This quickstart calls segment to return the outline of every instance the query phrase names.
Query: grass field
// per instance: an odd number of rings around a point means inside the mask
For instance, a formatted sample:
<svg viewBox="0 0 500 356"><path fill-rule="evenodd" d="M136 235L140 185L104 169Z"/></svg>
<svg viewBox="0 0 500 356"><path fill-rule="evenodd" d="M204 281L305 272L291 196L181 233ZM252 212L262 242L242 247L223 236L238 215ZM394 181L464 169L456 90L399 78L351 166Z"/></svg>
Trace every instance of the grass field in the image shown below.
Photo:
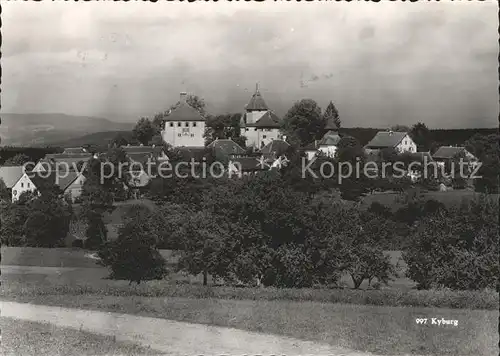
<svg viewBox="0 0 500 356"><path fill-rule="evenodd" d="M81 249L64 248L50 249L23 247L2 247L2 256L1 265L10 267L4 268L4 272L15 277L8 277L26 281L62 284L86 283L91 283L95 285L101 285L107 281L103 280L108 274L106 269L98 265L95 260L88 256L92 253ZM387 251L394 265L398 263L402 266L398 276L390 285L391 289L410 290L416 283L403 276L405 265L401 258L401 251ZM172 274L170 278L181 283L202 284L202 276L187 276L183 274ZM171 250L161 250L161 253L171 266L175 261L175 257ZM352 287L352 280L347 276L343 276L342 283L348 287ZM13 268L10 266L37 267L37 269L23 268ZM364 289L368 287L368 282L364 281L360 288ZM49 267L59 268L57 271Z"/></svg>
<svg viewBox="0 0 500 356"><path fill-rule="evenodd" d="M16 320L8 318L1 318L2 332L2 341L0 347L1 355L25 355L50 356L63 355L67 356L94 355L159 355L158 351L140 347L129 343L115 341L113 338L76 330L56 327L52 325Z"/></svg>
<svg viewBox="0 0 500 356"><path fill-rule="evenodd" d="M162 281L152 281L130 286L127 281L106 280L109 271L101 267L82 250L66 249L4 248L2 250L2 299L33 303L129 313L197 323L231 327L247 330L295 337L300 339L325 342L338 346L387 355L405 354L432 355L497 355L498 334L495 329L498 318L498 293L487 292L415 291L404 277L394 282L389 290L289 289L217 287L202 287L200 278L174 274ZM458 326L416 325L416 317L458 319ZM390 255L394 264L400 259L400 251L391 251ZM168 260L172 261L172 251L161 251ZM62 347L68 350L67 354L73 354L70 345ZM114 347L103 339L103 347ZM117 353L127 354L126 350Z"/></svg>
<svg viewBox="0 0 500 356"><path fill-rule="evenodd" d="M48 295L25 298L32 303L109 311L164 318L174 320L237 328L245 330L295 337L304 340L325 342L333 345L386 355L408 354L427 355L498 355L498 335L497 331L498 311L458 310L438 308L389 307L306 302L171 298L126 297L85 295L68 297L63 295ZM430 318L441 318L457 320L459 325L432 325ZM428 325L416 325L415 318L429 318Z"/></svg>

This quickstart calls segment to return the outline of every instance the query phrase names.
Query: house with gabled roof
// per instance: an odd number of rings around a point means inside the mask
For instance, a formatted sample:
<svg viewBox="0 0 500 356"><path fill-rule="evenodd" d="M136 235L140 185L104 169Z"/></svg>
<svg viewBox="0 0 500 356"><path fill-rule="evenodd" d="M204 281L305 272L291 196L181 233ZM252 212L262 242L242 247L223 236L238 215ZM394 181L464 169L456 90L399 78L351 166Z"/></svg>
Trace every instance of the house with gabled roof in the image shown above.
<svg viewBox="0 0 500 356"><path fill-rule="evenodd" d="M234 157L244 155L246 154L246 150L240 146L230 138L228 139L217 139L211 142L206 148L213 150L214 157L218 161L224 162Z"/></svg>
<svg viewBox="0 0 500 356"><path fill-rule="evenodd" d="M277 139L273 140L270 142L260 150L260 153L267 159L276 159L281 156L285 155L288 150L291 146L285 141L286 137L284 136L282 137L285 139Z"/></svg>
<svg viewBox="0 0 500 356"><path fill-rule="evenodd" d="M398 153L409 152L417 152L417 146L413 140L407 132L397 132L390 130L388 131L379 131L372 139L369 143L365 145L365 150L370 151L376 150L391 149L395 149Z"/></svg>
<svg viewBox="0 0 500 356"><path fill-rule="evenodd" d="M452 161L458 157L463 158L464 162L467 162L470 169L474 169L479 162L478 158L468 151L465 147L461 146L441 146L432 156L433 160L442 166L444 166Z"/></svg>
<svg viewBox="0 0 500 356"><path fill-rule="evenodd" d="M326 132L320 140L316 140L304 147L304 151L306 155L309 160L318 154L322 154L330 158L334 158L341 138L338 132L339 129L332 117L328 118L324 128Z"/></svg>
<svg viewBox="0 0 500 356"><path fill-rule="evenodd" d="M12 201L16 200L14 198L20 195L23 191L18 191L17 183L22 179L25 174L25 170L23 166L2 166L0 169L0 178L4 183L6 187L11 193ZM28 182L26 182L26 187L28 187ZM23 179L23 189L24 187L24 181Z"/></svg>
<svg viewBox="0 0 500 356"><path fill-rule="evenodd" d="M281 129L281 120L266 104L259 90L258 84L256 85L256 89L249 102L245 107L245 111L242 115L240 121L240 132L241 136L246 136L246 147L262 148L272 140L281 138L280 127Z"/></svg>
<svg viewBox="0 0 500 356"><path fill-rule="evenodd" d="M86 179L82 173L74 171L59 172L53 171L32 171L28 172L24 172L12 188L12 201L17 201L24 192L33 192L38 191L44 187L56 185L62 190L63 194L69 195L74 202L81 194L83 186Z"/></svg>
<svg viewBox="0 0 500 356"><path fill-rule="evenodd" d="M191 147L204 147L205 140L204 139L205 124L206 120L204 116L196 109L187 103L187 93L183 92L180 95L180 100L174 109L172 109L164 119L164 128L161 133L163 141L175 147L180 147L184 146Z"/></svg>

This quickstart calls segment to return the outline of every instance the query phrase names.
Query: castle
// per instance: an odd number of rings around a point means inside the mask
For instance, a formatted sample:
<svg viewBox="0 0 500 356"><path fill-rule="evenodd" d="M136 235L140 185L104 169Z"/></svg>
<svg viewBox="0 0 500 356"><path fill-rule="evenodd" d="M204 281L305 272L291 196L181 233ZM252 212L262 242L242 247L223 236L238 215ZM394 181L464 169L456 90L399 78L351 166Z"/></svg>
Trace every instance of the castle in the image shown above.
<svg viewBox="0 0 500 356"><path fill-rule="evenodd" d="M203 138L206 125L206 118L196 109L187 103L187 93L183 92L180 95L180 100L174 109L172 109L164 121L164 126L161 134L164 142L176 147L203 147L205 143L204 136ZM241 115L240 124L240 135L247 137L246 146L260 149L275 139L282 139L280 132L281 120L277 115L268 108L261 94L257 85L254 93L245 108L245 112Z"/></svg>

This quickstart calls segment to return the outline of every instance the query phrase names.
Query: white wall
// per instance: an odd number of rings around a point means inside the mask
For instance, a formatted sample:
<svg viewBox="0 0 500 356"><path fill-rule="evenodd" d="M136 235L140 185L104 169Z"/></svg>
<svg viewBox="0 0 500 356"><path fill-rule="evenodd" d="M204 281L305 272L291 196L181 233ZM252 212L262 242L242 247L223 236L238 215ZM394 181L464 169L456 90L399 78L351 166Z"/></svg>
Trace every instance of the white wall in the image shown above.
<svg viewBox="0 0 500 356"><path fill-rule="evenodd" d="M163 141L175 147L186 146L192 146L203 147L205 142L203 135L205 130L205 121L179 121L173 122L167 121L162 132Z"/></svg>
<svg viewBox="0 0 500 356"><path fill-rule="evenodd" d="M66 189L65 193L69 193L73 201L77 198L81 196L82 192L83 185L86 179L83 175L81 175Z"/></svg>
<svg viewBox="0 0 500 356"><path fill-rule="evenodd" d="M18 180L18 181L14 186L12 189L12 200L13 202L18 200L22 193L29 191L34 191L37 189L26 173Z"/></svg>
<svg viewBox="0 0 500 356"><path fill-rule="evenodd" d="M397 149L400 153L405 152L417 152L417 147L415 143L408 134L402 140L396 147L396 151Z"/></svg>
<svg viewBox="0 0 500 356"><path fill-rule="evenodd" d="M264 129L252 127L248 127L244 130L241 130L241 134L247 138L246 142L246 146L249 147L253 146L259 149L262 147L262 140L265 146L266 145L275 139L280 139L282 136L279 129Z"/></svg>
<svg viewBox="0 0 500 356"><path fill-rule="evenodd" d="M333 146L323 146L319 147L319 150L323 152L327 157L334 158L336 153L337 147L332 145Z"/></svg>

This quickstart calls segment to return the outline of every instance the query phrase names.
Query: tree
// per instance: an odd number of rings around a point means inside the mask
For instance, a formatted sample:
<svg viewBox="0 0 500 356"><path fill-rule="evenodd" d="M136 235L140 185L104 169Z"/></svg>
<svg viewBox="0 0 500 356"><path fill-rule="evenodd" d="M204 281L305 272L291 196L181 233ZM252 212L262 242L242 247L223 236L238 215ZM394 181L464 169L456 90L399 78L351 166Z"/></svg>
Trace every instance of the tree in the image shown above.
<svg viewBox="0 0 500 356"><path fill-rule="evenodd" d="M210 116L207 118L205 131L204 135L205 141L205 145L209 145L213 141L216 139L232 139L239 144L242 143L244 148L244 139L241 139L240 130L240 120L241 114L223 114L225 115Z"/></svg>
<svg viewBox="0 0 500 356"><path fill-rule="evenodd" d="M101 259L100 263L110 269L111 273L110 277L114 279L129 280L129 283L135 282L138 284L143 280L163 279L168 273L165 260L156 247L157 242L155 232L146 222L138 215L127 223L124 227L120 229L118 239L114 241L108 242L102 246L98 253Z"/></svg>
<svg viewBox="0 0 500 356"><path fill-rule="evenodd" d="M432 139L431 138L430 131L424 123L418 122L417 124L413 125L409 133L410 136L413 140L417 146L417 150L426 152L431 150Z"/></svg>
<svg viewBox="0 0 500 356"><path fill-rule="evenodd" d="M331 100L323 114L323 118L326 124L331 117L336 125L338 129L341 127L341 122L337 108L335 106Z"/></svg>
<svg viewBox="0 0 500 356"><path fill-rule="evenodd" d="M148 119L143 117L137 123L133 130L133 137L138 140L142 144L147 145L155 135L158 130L156 126Z"/></svg>
<svg viewBox="0 0 500 356"><path fill-rule="evenodd" d="M4 164L6 166L22 166L27 163L31 160L29 156L28 156L24 154L20 153L6 160Z"/></svg>
<svg viewBox="0 0 500 356"><path fill-rule="evenodd" d="M401 125L397 124L399 125L395 125L390 128L392 130L390 131L399 132L409 132L410 130L411 129L407 126L405 125Z"/></svg>
<svg viewBox="0 0 500 356"><path fill-rule="evenodd" d="M500 137L498 134L485 135L476 134L465 143L465 148L470 152L476 156L481 163L481 166L476 175L483 177L481 178L474 178L474 184L476 192L489 193L497 193L499 189L500 159L500 148L498 144Z"/></svg>
<svg viewBox="0 0 500 356"><path fill-rule="evenodd" d="M403 254L403 258L408 266L407 273L408 277L415 281L419 289L424 289L444 287L459 290L478 290L486 288L498 288L498 276L499 272L498 257L498 205L497 201L481 195L478 199L463 203L460 207L455 207L446 211L442 209L424 218L412 231L412 243Z"/></svg>
<svg viewBox="0 0 500 356"><path fill-rule="evenodd" d="M87 238L85 247L89 249L97 249L106 240L107 232L106 226L104 222L104 214L112 212L113 208L113 193L117 184L116 177L107 170L112 168L107 166L101 166L104 162L98 159L91 159L88 163L88 168L86 172L86 179L83 185L81 197L82 204L81 217L87 225L87 229L86 234ZM119 161L120 149L113 150L117 156L116 160ZM118 172L114 170L115 174ZM102 167L106 168L105 171Z"/></svg>
<svg viewBox="0 0 500 356"><path fill-rule="evenodd" d="M30 214L27 206L18 202L12 203L9 201L0 201L0 241L2 245L11 246L21 246L25 245L25 239L24 224Z"/></svg>
<svg viewBox="0 0 500 356"><path fill-rule="evenodd" d="M39 197L29 203L28 208L29 214L24 225L24 229L28 246L37 247L57 247L63 245L65 239L69 230L69 225L72 213L70 206L63 200L54 194L41 194Z"/></svg>
<svg viewBox="0 0 500 356"><path fill-rule="evenodd" d="M291 143L301 146L305 146L309 144L313 141L320 138L323 133L325 125L325 122L321 114L321 109L315 101L310 99L303 99L295 103L288 111L283 119L282 128L282 132L287 135Z"/></svg>
<svg viewBox="0 0 500 356"><path fill-rule="evenodd" d="M132 134L124 133L119 133L115 135L115 136L110 142L111 146L119 147L123 146L127 146L129 144L134 145L138 143L138 141L132 137Z"/></svg>
<svg viewBox="0 0 500 356"><path fill-rule="evenodd" d="M364 149L356 139L350 136L344 136L340 141L335 155L335 159L339 164L339 174L342 174L343 179L339 180L341 195L342 199L356 201L369 192L372 184L369 177L364 174L363 168L365 164L365 158Z"/></svg>
<svg viewBox="0 0 500 356"><path fill-rule="evenodd" d="M10 191L5 184L4 180L1 177L0 180L0 201L10 201L11 199L11 195Z"/></svg>

